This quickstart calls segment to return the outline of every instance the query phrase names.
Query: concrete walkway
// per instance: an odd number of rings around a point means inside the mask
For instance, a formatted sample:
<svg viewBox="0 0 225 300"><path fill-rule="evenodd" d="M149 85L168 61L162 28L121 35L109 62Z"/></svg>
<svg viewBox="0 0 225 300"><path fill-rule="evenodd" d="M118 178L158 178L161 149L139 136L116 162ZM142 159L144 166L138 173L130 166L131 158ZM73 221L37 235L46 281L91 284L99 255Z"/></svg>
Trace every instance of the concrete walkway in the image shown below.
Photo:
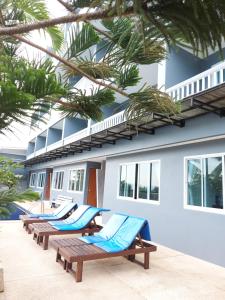
<svg viewBox="0 0 225 300"><path fill-rule="evenodd" d="M0 294L0 300L69 300L74 299L81 300L85 299L94 300L99 300L103 299L112 300L122 299L137 300L142 300L146 299L151 300L190 300L194 299L201 300L225 300L225 269L202 261L169 249L164 247L159 246L157 252L152 254L151 259L151 269L145 270L138 265L130 262L123 258L115 258L84 263L83 283L76 283L72 275L65 272L60 265L55 262L55 250L51 248L46 251L42 250L23 229L20 221L0 221L0 259L3 263L5 280L5 292Z"/></svg>

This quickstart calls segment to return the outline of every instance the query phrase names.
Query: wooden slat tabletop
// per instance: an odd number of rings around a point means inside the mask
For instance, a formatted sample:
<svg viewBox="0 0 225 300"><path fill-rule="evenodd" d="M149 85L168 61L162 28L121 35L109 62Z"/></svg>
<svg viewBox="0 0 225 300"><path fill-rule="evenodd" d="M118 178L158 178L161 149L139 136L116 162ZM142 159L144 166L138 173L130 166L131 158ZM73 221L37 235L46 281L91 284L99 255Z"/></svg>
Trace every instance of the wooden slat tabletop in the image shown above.
<svg viewBox="0 0 225 300"><path fill-rule="evenodd" d="M72 259L75 257L83 256L81 257L88 256L92 256L96 254L101 254L106 253L104 250L94 245L90 244L84 244L81 246L76 246L60 248L60 254L65 257L69 257Z"/></svg>
<svg viewBox="0 0 225 300"><path fill-rule="evenodd" d="M78 238L61 238L59 239L55 239L51 241L51 245L56 249L64 247L78 246L83 245L86 243L84 242Z"/></svg>

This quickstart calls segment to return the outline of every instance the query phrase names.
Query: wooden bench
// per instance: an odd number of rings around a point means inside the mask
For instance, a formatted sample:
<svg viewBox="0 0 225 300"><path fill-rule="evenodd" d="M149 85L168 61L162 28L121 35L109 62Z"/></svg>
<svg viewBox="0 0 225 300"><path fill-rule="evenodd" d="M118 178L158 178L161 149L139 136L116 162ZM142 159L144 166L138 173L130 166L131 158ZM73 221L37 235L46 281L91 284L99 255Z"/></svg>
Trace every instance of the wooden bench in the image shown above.
<svg viewBox="0 0 225 300"><path fill-rule="evenodd" d="M51 200L51 207L54 208L52 207L57 207L62 204L66 202L72 202L73 200L73 198L68 196L58 195L56 199Z"/></svg>
<svg viewBox="0 0 225 300"><path fill-rule="evenodd" d="M84 260L85 261L101 259L109 258L119 256L125 256L129 260L143 265L145 269L149 269L150 253L156 251L157 247L147 242L142 240L138 237L134 242L132 246L128 249L123 251L111 253L107 252L100 248L94 245L90 244L76 245L79 241L77 239L71 240L65 243L63 240L61 243L65 245L61 245L60 246L60 241L54 243L57 250L56 261L61 263L67 272L72 272L75 276L76 282L82 282L83 264ZM135 257L136 254L141 254L142 252L144 255L144 262L142 263L136 260ZM76 262L76 272L72 268L72 263ZM73 244L73 246L69 246L69 244Z"/></svg>
<svg viewBox="0 0 225 300"><path fill-rule="evenodd" d="M47 223L42 223L34 224L36 223L30 224L28 225L29 231L33 232L33 239L36 240L37 244L42 245L44 250L47 250L48 248L49 237L53 235L61 235L74 234L91 235L96 232L99 232L102 228L102 226L96 224L95 221L91 221L85 228L78 230L59 230L54 228L54 227Z"/></svg>

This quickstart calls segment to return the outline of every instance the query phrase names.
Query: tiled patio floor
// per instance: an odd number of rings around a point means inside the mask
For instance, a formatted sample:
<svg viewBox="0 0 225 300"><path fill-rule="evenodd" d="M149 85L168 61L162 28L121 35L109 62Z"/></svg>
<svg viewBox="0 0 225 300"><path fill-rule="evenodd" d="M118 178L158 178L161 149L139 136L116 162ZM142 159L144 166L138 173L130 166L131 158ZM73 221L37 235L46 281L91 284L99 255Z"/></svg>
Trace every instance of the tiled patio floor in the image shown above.
<svg viewBox="0 0 225 300"><path fill-rule="evenodd" d="M140 300L144 299L155 300L185 300L197 299L208 300L206 299L216 300L225 299L225 269L202 261L169 249L164 247L159 246L157 252L152 254L151 259L151 269L145 270L138 265L130 262L123 258L115 258L93 262L86 262L84 265L83 282L77 284L72 275L65 272L60 265L55 262L55 250L51 248L46 251L42 250L23 229L20 221L4 222L0 221L0 258L4 266L5 286L5 292L0 294L0 300L67 300L75 299L79 300L88 299L99 299L114 300L119 299Z"/></svg>

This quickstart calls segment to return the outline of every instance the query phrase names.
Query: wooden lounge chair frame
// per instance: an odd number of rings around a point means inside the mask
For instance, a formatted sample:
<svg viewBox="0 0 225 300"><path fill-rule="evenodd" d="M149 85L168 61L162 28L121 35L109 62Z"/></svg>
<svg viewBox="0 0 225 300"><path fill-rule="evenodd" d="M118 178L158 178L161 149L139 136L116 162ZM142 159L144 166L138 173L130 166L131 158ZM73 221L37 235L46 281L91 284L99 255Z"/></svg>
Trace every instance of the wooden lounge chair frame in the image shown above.
<svg viewBox="0 0 225 300"><path fill-rule="evenodd" d="M54 228L54 227L47 223L37 223L29 224L28 226L28 230L32 232L33 232L33 239L36 240L37 244L41 246L42 245L44 250L47 250L48 248L49 241L49 237L55 235L61 235L74 234L91 235L96 232L99 232L102 228L102 226L96 224L95 220L93 220L89 222L89 223L85 228L78 230L59 230Z"/></svg>
<svg viewBox="0 0 225 300"><path fill-rule="evenodd" d="M57 214L56 216L52 216L52 219L48 218L50 219L33 218L29 217L29 215L20 215L20 218L23 223L23 227L30 235L31 231L29 229L29 224L38 223L45 223L51 221L55 221L57 217ZM57 219L57 221L60 221L65 219L68 218L75 209L76 208L73 208L66 214L61 218ZM69 198L71 197L66 197ZM65 196L64 198L66 198Z"/></svg>
<svg viewBox="0 0 225 300"><path fill-rule="evenodd" d="M20 218L23 223L23 227L30 235L31 231L29 228L29 225L35 223L45 223L50 221L54 221L56 220L53 216L52 219L45 219L35 218L31 218L27 215L21 215L21 217ZM69 216L69 212L68 214L63 217L64 218L57 219L58 222L59 221L65 219Z"/></svg>
<svg viewBox="0 0 225 300"><path fill-rule="evenodd" d="M120 256L125 256L129 260L143 265L144 269L149 269L150 259L150 252L153 252L157 250L156 246L151 244L148 242L141 239L139 234L130 248L126 250L114 253L109 253L94 245L88 244L77 246L59 247L57 251L56 262L61 263L66 271L74 274L76 282L81 282L82 280L83 266L83 262L86 261L93 260L102 259ZM134 258L136 254L141 254L142 252L144 255L144 262L142 263ZM72 268L72 263L76 262L76 272Z"/></svg>

